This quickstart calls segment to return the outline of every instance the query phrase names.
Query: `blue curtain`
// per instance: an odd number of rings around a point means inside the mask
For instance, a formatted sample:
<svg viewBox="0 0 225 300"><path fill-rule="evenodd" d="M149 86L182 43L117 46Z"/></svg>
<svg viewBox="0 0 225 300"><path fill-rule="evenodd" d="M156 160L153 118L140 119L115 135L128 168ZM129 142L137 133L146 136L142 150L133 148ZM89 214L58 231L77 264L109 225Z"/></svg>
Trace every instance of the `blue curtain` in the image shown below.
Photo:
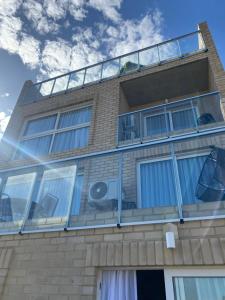
<svg viewBox="0 0 225 300"><path fill-rule="evenodd" d="M84 176L82 175L77 175L76 178L74 191L73 196L72 206L71 210L71 214L72 216L77 215L79 215L80 208L81 198L83 183Z"/></svg>
<svg viewBox="0 0 225 300"><path fill-rule="evenodd" d="M56 119L56 115L52 115L50 116L49 116L41 118L34 120L28 122L24 135L24 136L31 135L47 131L53 129L54 129Z"/></svg>
<svg viewBox="0 0 225 300"><path fill-rule="evenodd" d="M155 207L164 206L172 206L176 205L176 195L174 178L172 160L166 160L162 161L141 164L140 168L141 184L141 199L143 208Z"/></svg>
<svg viewBox="0 0 225 300"><path fill-rule="evenodd" d="M89 107L82 109L68 112L61 114L59 122L58 128L63 128L78 125L84 123L90 122L91 116L91 108Z"/></svg>
<svg viewBox="0 0 225 300"><path fill-rule="evenodd" d="M80 148L85 147L88 143L88 139L89 127L84 127L84 128L73 130L68 131L56 134L53 145L52 152L61 152L71 150L76 148Z"/></svg>
<svg viewBox="0 0 225 300"><path fill-rule="evenodd" d="M203 166L206 156L198 156L196 157L182 159L177 160L181 189L183 202L184 206L186 204L191 204L196 202L195 192L199 176Z"/></svg>
<svg viewBox="0 0 225 300"><path fill-rule="evenodd" d="M196 114L194 114L192 109L184 109L184 110L172 113L172 118L174 130L180 130L190 128L194 128L196 124L195 122Z"/></svg>
<svg viewBox="0 0 225 300"><path fill-rule="evenodd" d="M169 130L169 122L168 115L162 114L158 114L160 115L156 115L148 116L146 119L146 134L147 136L158 135L165 133ZM167 128L168 126L168 130Z"/></svg>
<svg viewBox="0 0 225 300"><path fill-rule="evenodd" d="M16 158L19 159L25 158L27 155L36 156L38 156L48 154L49 149L51 141L52 135L48 135L48 136L41 137L27 140L21 142L18 148L19 148L16 155Z"/></svg>

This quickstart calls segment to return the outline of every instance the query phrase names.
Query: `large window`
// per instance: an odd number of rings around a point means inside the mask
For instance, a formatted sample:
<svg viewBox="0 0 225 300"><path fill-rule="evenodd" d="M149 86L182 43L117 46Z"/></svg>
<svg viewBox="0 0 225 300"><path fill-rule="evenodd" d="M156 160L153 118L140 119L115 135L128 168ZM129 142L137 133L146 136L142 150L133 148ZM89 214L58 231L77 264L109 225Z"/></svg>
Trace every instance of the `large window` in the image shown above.
<svg viewBox="0 0 225 300"><path fill-rule="evenodd" d="M86 107L81 109L55 114L49 116L43 117L33 120L28 121L27 123L16 153L15 158L19 159L28 156L34 157L37 156L45 155L49 153L53 153L67 151L77 148L81 148L87 146L88 142L89 132L91 117L91 107Z"/></svg>
<svg viewBox="0 0 225 300"><path fill-rule="evenodd" d="M140 180L139 203L139 207L144 208L166 206L172 206L176 205L178 197L176 192L180 190L183 205L186 205L196 203L197 199L195 193L199 176L206 158L206 155L199 156L179 157L175 158L176 164L173 163L172 158L157 161L143 162L139 163L139 175L138 180ZM175 180L176 176L176 170L178 175L177 181Z"/></svg>

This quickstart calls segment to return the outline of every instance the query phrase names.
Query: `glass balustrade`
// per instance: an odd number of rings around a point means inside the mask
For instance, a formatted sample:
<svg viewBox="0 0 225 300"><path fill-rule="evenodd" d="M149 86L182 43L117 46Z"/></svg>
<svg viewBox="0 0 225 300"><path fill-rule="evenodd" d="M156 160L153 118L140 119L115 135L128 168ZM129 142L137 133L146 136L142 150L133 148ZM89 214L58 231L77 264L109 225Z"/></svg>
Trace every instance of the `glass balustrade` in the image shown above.
<svg viewBox="0 0 225 300"><path fill-rule="evenodd" d="M0 172L0 234L66 230L72 230L78 228L90 228L149 223L176 222L197 219L225 217L225 153L224 132L215 133L205 133L200 136L187 138L183 137L183 140L141 146L114 150L110 153L101 153L87 156L78 159L41 166L32 167L14 171Z"/></svg>
<svg viewBox="0 0 225 300"><path fill-rule="evenodd" d="M118 123L118 145L124 145L165 138L172 137L179 135L194 133L201 131L207 130L214 127L218 127L224 124L224 116L221 107L221 101L219 92L205 94L174 102L170 102L155 106L139 111L124 114L119 116Z"/></svg>
<svg viewBox="0 0 225 300"><path fill-rule="evenodd" d="M121 56L100 63L95 65L91 66L63 75L33 85L28 88L24 97L23 103L29 103L40 100L44 97L46 97L72 89L81 87L85 85L130 73L146 67L150 67L156 64L162 63L192 54L199 51L203 51L205 49L205 45L201 33L199 31L180 37L155 45Z"/></svg>

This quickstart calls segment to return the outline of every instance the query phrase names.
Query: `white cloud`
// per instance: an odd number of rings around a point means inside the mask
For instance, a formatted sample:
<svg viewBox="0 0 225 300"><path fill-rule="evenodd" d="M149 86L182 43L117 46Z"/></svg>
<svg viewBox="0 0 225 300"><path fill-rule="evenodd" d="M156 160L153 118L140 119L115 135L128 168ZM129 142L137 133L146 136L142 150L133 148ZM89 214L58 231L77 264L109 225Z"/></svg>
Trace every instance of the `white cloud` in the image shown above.
<svg viewBox="0 0 225 300"><path fill-rule="evenodd" d="M6 92L0 95L1 98L5 98L10 96L10 93Z"/></svg>
<svg viewBox="0 0 225 300"><path fill-rule="evenodd" d="M9 15L13 15L15 13L22 3L22 0L1 0L0 3L0 15L6 16Z"/></svg>
<svg viewBox="0 0 225 300"><path fill-rule="evenodd" d="M0 112L0 139L3 132L4 132L7 126L10 119L10 115L6 115L6 113L2 112Z"/></svg>
<svg viewBox="0 0 225 300"><path fill-rule="evenodd" d="M19 54L24 64L25 64L29 65L32 69L38 66L39 62L40 50L40 42L31 36L25 35L27 34L22 34L22 36L18 50L18 54Z"/></svg>
<svg viewBox="0 0 225 300"><path fill-rule="evenodd" d="M32 0L27 0L23 3L24 13L28 20L30 20L34 29L41 34L45 34L50 32L52 33L56 33L59 29L59 25L45 16L45 11L43 5L40 3L36 1Z"/></svg>
<svg viewBox="0 0 225 300"><path fill-rule="evenodd" d="M117 23L121 20L121 16L119 12L119 10L121 6L122 0L89 0L89 5L95 9L98 10L103 13L104 16L109 19L116 23Z"/></svg>

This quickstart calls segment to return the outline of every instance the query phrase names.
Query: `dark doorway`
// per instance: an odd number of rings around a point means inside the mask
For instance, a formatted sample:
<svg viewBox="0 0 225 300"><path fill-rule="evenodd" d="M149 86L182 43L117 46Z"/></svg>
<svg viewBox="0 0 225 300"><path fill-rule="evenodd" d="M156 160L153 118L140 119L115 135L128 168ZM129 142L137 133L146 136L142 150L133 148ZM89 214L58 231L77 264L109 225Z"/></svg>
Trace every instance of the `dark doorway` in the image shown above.
<svg viewBox="0 0 225 300"><path fill-rule="evenodd" d="M162 270L140 270L142 271L137 271L137 286L138 300L166 300L165 288L164 275L164 271Z"/></svg>

